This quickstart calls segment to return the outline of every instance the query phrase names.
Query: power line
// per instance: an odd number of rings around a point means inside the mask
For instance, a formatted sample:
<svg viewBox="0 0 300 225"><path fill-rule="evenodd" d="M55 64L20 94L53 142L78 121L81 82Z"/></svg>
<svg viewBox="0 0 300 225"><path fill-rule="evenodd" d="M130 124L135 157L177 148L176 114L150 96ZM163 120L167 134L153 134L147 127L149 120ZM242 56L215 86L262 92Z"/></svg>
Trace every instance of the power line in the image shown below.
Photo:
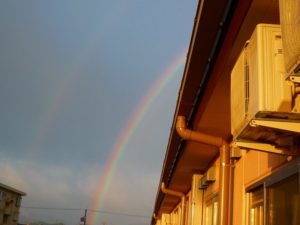
<svg viewBox="0 0 300 225"><path fill-rule="evenodd" d="M125 216L132 217L146 218L148 219L152 217L144 215L132 214L117 212L113 212L100 210L88 209L88 211L98 213L108 214L115 215Z"/></svg>
<svg viewBox="0 0 300 225"><path fill-rule="evenodd" d="M104 214L115 215L131 217L141 218L150 219L151 217L149 216L137 214L132 214L120 212L107 211L95 209L88 209L86 210L92 213L100 213ZM68 211L82 211L87 209L81 208L69 208L51 207L42 207L26 206L22 206L20 207L25 209L42 210L51 210Z"/></svg>
<svg viewBox="0 0 300 225"><path fill-rule="evenodd" d="M78 208L66 208L50 207L40 207L26 206L22 206L19 208L29 209L44 210L53 210L68 211L81 211L86 209Z"/></svg>

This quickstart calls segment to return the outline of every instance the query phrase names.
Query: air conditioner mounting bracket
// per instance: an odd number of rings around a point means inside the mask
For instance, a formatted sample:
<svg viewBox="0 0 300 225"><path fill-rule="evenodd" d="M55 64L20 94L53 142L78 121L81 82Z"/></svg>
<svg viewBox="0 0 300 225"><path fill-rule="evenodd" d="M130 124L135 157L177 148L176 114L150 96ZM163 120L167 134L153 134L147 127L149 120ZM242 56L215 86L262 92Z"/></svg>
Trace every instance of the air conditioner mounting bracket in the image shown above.
<svg viewBox="0 0 300 225"><path fill-rule="evenodd" d="M254 127L261 126L277 129L300 133L300 123L299 121L287 120L281 121L283 120L274 120L266 119L268 120L262 119L254 119L250 121L250 126Z"/></svg>
<svg viewBox="0 0 300 225"><path fill-rule="evenodd" d="M231 145L232 147L236 147L244 149L255 150L264 152L277 154L284 155L299 155L299 152L294 150L290 150L285 148L279 148L274 145L265 143L251 141L241 140L237 140L239 141L234 141Z"/></svg>
<svg viewBox="0 0 300 225"><path fill-rule="evenodd" d="M292 75L288 78L293 82L296 83L300 83L300 76Z"/></svg>

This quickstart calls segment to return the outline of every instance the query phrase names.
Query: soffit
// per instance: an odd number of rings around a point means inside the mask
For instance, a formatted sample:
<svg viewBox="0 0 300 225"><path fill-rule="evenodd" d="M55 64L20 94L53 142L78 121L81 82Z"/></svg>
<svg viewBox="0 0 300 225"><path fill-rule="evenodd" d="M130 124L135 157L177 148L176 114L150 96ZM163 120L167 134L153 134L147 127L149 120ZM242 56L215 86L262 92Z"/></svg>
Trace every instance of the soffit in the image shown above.
<svg viewBox="0 0 300 225"><path fill-rule="evenodd" d="M228 51L219 55L219 61L215 64L210 81L206 89L204 96L198 109L194 122L196 130L208 130L211 134L223 136L225 139L230 137L230 74L235 62L245 43L250 37L256 25L260 23L270 23L279 24L279 15L278 0L254 0L251 4L240 28L236 34L228 34L224 43L228 42L226 47Z"/></svg>

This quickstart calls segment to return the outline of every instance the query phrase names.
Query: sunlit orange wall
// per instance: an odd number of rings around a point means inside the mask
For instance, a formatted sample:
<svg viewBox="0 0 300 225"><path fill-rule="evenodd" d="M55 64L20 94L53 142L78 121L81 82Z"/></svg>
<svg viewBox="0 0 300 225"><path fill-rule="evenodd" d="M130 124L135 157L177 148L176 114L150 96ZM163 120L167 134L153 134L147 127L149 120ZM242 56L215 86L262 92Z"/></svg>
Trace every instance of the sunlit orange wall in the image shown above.
<svg viewBox="0 0 300 225"><path fill-rule="evenodd" d="M242 155L240 159L236 161L234 169L234 179L233 202L233 210L232 225L245 225L245 189L249 186L255 183L265 177L271 174L275 169L279 168L288 161L288 157L278 155L265 153L256 151L250 151L242 150ZM204 192L204 210L207 202L208 202L218 194L219 186L219 158L213 164L216 168L216 181L207 187ZM162 220L157 221L156 225L180 225L181 217L181 204L178 204L170 214L164 214L161 219ZM191 204L191 191L187 195L187 204L186 225L191 224L190 216ZM203 212L205 213L205 209Z"/></svg>
<svg viewBox="0 0 300 225"><path fill-rule="evenodd" d="M245 225L245 188L253 184L269 174L274 170L282 165L287 162L287 157L278 155L265 153L256 151L248 151L242 150L242 157L235 162L234 177L233 204L233 218L232 216L233 225ZM206 202L207 202L218 194L219 186L219 158L213 164L216 168L216 181L207 188L204 193L204 208Z"/></svg>
<svg viewBox="0 0 300 225"><path fill-rule="evenodd" d="M233 225L245 225L245 188L258 181L264 177L272 173L272 171L280 166L286 162L287 162L287 157L278 155L265 153L256 151L242 151L242 157L235 163L234 178L233 203Z"/></svg>

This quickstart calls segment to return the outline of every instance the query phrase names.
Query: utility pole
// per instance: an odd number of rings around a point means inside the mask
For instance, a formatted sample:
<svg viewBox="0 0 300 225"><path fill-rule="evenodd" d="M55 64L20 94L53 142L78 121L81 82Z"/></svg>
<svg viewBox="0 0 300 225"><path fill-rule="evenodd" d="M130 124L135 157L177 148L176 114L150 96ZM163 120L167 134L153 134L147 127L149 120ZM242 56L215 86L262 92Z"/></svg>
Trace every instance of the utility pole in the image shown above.
<svg viewBox="0 0 300 225"><path fill-rule="evenodd" d="M87 211L87 209L85 209L84 219L83 223L84 221L83 225L86 225Z"/></svg>
<svg viewBox="0 0 300 225"><path fill-rule="evenodd" d="M85 209L85 211L84 216L80 218L80 221L83 222L83 225L86 225L87 211L87 209Z"/></svg>

